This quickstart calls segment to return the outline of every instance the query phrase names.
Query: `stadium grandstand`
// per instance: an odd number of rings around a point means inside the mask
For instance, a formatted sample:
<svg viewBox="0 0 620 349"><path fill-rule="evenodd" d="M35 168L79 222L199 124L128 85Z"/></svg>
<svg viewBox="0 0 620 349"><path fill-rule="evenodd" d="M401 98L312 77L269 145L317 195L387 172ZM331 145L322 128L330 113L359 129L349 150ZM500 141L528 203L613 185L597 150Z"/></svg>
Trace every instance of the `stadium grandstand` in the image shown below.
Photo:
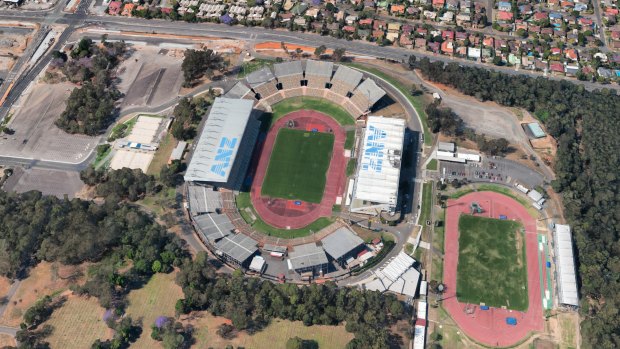
<svg viewBox="0 0 620 349"><path fill-rule="evenodd" d="M401 252L383 268L375 272L375 278L363 286L368 290L373 290L383 292L389 291L411 297L415 297L420 280L421 273L413 267L415 260L404 252Z"/></svg>
<svg viewBox="0 0 620 349"><path fill-rule="evenodd" d="M246 77L246 81L259 98L265 98L274 94L278 92L276 85L275 77L269 67L265 67L261 69L251 73Z"/></svg>
<svg viewBox="0 0 620 349"><path fill-rule="evenodd" d="M559 304L563 306L574 307L578 307L579 303L576 279L575 263L572 244L572 236L570 226L559 224L555 224L554 236L554 246L556 269L556 279L558 291Z"/></svg>
<svg viewBox="0 0 620 349"><path fill-rule="evenodd" d="M255 95L247 85L243 82L239 80L223 97L234 99L244 99L255 100Z"/></svg>
<svg viewBox="0 0 620 349"><path fill-rule="evenodd" d="M279 63L274 65L274 72L280 86L282 90L297 89L301 89L304 71L302 65L302 61L291 61L289 62Z"/></svg>
<svg viewBox="0 0 620 349"><path fill-rule="evenodd" d="M243 182L259 132L260 123L253 114L253 104L252 100L223 98L216 98L212 106L206 122L199 136L184 178L186 182L194 182L213 185L234 190L238 190Z"/></svg>
<svg viewBox="0 0 620 349"><path fill-rule="evenodd" d="M338 95L347 96L354 91L362 79L363 75L362 73L346 66L340 65L337 70L332 79L331 83L332 85L330 91Z"/></svg>
<svg viewBox="0 0 620 349"><path fill-rule="evenodd" d="M237 234L224 237L215 243L216 255L220 256L229 263L238 266L247 268L249 265L250 259L258 252L257 241L243 234Z"/></svg>
<svg viewBox="0 0 620 349"><path fill-rule="evenodd" d="M307 244L294 246L293 250L289 252L288 265L289 270L293 270L296 272L301 274L310 272L316 274L326 273L328 266L328 259L323 249L313 242Z"/></svg>
<svg viewBox="0 0 620 349"><path fill-rule="evenodd" d="M351 212L373 215L379 215L380 212L385 211L391 214L395 214L397 205L402 153L405 130L405 119L387 118L376 116L370 116L367 121L367 125L364 134L362 146L358 162L358 167L352 194L350 208Z"/></svg>
<svg viewBox="0 0 620 349"><path fill-rule="evenodd" d="M341 227L321 240L321 242L326 253L337 262L343 268L346 264L346 260L350 257L355 257L364 247L364 241L350 230L346 227Z"/></svg>
<svg viewBox="0 0 620 349"><path fill-rule="evenodd" d="M353 91L353 95L350 100L358 109L365 113L370 111L371 107L382 98L386 94L384 90L379 87L372 79L366 79Z"/></svg>
<svg viewBox="0 0 620 349"><path fill-rule="evenodd" d="M319 61L313 60L306 60L305 78L309 89L321 89L321 96L328 83L330 83L333 74L333 70L334 66L332 62Z"/></svg>

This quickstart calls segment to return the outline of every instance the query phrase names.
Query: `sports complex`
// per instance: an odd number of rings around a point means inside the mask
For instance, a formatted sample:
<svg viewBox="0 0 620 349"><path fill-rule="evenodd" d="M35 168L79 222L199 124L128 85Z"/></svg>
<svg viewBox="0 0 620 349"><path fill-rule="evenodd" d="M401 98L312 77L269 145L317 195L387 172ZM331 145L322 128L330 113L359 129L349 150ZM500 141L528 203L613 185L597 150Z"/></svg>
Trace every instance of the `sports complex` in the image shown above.
<svg viewBox="0 0 620 349"><path fill-rule="evenodd" d="M353 265L359 265L358 254L366 248L364 242L335 214L346 207L352 211L374 215L396 212L405 126L405 119L372 116L373 106L387 95L373 80L357 70L330 62L308 60L281 63L255 71L237 83L221 97L216 98L197 140L186 173L188 211L196 231L210 249L232 265L263 272L264 256L276 256L285 261L286 271L270 265L268 272L288 274L321 274L344 272Z"/></svg>
<svg viewBox="0 0 620 349"><path fill-rule="evenodd" d="M539 249L536 221L522 204L503 194L485 191L472 193L448 201L446 212L444 275L445 291L442 302L444 307L462 330L472 339L482 344L494 346L512 346L527 338L531 332L543 330L543 311L545 292L548 286L546 259Z"/></svg>

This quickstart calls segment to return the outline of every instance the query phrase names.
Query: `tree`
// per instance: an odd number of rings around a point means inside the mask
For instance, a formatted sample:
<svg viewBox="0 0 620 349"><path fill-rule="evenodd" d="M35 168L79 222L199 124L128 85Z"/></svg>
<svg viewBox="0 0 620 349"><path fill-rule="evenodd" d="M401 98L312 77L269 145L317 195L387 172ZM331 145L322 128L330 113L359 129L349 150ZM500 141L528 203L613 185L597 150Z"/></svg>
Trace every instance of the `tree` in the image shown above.
<svg viewBox="0 0 620 349"><path fill-rule="evenodd" d="M346 49L344 48L335 48L332 54L332 59L337 62L341 62L343 59L345 55Z"/></svg>
<svg viewBox="0 0 620 349"><path fill-rule="evenodd" d="M200 78L204 75L211 76L214 71L221 70L224 68L224 61L222 57L214 51L210 49L197 50L187 49L185 52L183 62L181 66L184 77L184 86L189 87L195 83L195 80Z"/></svg>
<svg viewBox="0 0 620 349"><path fill-rule="evenodd" d="M314 54L317 59L320 59L323 54L325 53L327 49L325 45L320 45L315 49Z"/></svg>

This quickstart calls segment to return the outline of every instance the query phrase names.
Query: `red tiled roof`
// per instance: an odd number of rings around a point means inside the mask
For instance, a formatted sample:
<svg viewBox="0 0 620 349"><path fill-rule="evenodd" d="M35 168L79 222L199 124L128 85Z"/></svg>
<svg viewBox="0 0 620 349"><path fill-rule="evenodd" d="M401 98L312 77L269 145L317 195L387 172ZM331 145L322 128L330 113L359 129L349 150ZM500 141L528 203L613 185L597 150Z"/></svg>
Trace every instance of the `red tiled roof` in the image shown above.
<svg viewBox="0 0 620 349"><path fill-rule="evenodd" d="M513 16L513 13L504 11L499 11L498 14L498 19L501 20L512 20Z"/></svg>

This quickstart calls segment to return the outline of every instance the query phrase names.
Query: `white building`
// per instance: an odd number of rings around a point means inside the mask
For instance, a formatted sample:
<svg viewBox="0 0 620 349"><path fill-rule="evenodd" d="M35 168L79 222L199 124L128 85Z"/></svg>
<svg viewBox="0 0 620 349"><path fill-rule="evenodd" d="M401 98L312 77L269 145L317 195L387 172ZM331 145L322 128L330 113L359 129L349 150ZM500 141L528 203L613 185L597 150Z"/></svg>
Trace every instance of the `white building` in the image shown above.
<svg viewBox="0 0 620 349"><path fill-rule="evenodd" d="M573 254L571 230L569 225L556 224L554 232L554 245L556 272L556 280L558 288L558 299L560 304L577 307L579 305L574 256Z"/></svg>
<svg viewBox="0 0 620 349"><path fill-rule="evenodd" d="M356 179L350 210L357 213L376 215L382 211L394 213L397 205L402 153L405 129L405 119L386 118L378 116L369 116L364 135L362 149L360 153Z"/></svg>

